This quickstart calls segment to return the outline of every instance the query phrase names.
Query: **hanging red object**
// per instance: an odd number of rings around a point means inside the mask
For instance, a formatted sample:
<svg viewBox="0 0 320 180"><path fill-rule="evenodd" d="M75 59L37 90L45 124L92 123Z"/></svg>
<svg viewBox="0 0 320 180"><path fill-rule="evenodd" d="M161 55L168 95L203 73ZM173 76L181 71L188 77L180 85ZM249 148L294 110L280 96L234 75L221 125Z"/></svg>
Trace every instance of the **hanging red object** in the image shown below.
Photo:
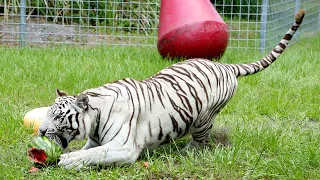
<svg viewBox="0 0 320 180"><path fill-rule="evenodd" d="M157 47L159 52L163 57L180 58L205 58L209 59L213 58L218 59L222 56L226 49L228 42L228 27L209 0L161 0L160 18L158 36L158 42Z"/></svg>

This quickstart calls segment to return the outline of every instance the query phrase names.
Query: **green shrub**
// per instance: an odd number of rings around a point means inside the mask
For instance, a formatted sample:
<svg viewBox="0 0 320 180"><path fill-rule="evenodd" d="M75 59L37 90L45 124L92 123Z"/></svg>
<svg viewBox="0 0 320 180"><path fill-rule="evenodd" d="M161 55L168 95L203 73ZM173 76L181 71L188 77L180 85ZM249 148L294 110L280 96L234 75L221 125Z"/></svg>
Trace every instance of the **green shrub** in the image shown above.
<svg viewBox="0 0 320 180"><path fill-rule="evenodd" d="M47 4L45 0L40 0L36 1L32 0L28 0L28 4L34 7L40 7L32 14L49 15L49 19L54 22L58 22L70 24L74 22L90 26L104 26L121 27L125 30L136 30L139 25L139 29L144 29L150 26L155 26L150 19L154 19L158 17L159 4L160 0L141 0L138 2L134 2L126 0L102 1L82 1L78 0L66 1L49 1Z"/></svg>
<svg viewBox="0 0 320 180"><path fill-rule="evenodd" d="M246 18L254 19L259 18L259 16L261 12L261 8L260 8L262 1L263 0L210 0L215 6L216 10L220 13L224 13L224 16L229 18L233 17Z"/></svg>

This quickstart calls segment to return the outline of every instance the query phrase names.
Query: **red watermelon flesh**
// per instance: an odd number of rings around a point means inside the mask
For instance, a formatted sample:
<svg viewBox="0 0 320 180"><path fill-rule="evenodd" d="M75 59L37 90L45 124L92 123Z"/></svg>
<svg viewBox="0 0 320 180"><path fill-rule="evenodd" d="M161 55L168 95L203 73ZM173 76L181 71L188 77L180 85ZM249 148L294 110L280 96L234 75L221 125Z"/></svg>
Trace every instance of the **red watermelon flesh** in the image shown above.
<svg viewBox="0 0 320 180"><path fill-rule="evenodd" d="M28 156L30 161L43 164L46 164L46 160L48 156L46 154L44 150L40 150L34 147L30 148L28 150Z"/></svg>

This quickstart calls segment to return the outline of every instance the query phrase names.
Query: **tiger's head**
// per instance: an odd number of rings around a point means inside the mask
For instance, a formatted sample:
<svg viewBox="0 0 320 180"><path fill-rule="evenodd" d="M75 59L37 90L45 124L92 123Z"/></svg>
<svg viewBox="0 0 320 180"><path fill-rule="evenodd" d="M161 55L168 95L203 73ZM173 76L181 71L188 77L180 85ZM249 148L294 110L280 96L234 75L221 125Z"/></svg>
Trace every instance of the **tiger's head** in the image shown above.
<svg viewBox="0 0 320 180"><path fill-rule="evenodd" d="M88 98L86 95L82 94L75 96L69 96L64 92L57 89L56 93L57 93L58 97L53 105L49 109L47 113L46 117L41 124L38 132L40 136L45 136L53 140L63 148L67 147L69 142L74 139L82 139L85 137L86 133L84 129L85 123L84 125L85 112L87 108Z"/></svg>

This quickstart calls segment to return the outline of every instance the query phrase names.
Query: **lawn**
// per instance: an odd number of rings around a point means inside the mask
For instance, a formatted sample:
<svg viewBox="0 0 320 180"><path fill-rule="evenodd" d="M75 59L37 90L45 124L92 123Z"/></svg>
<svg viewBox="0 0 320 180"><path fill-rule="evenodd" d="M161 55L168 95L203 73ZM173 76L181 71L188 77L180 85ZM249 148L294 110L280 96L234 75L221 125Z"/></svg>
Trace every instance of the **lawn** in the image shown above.
<svg viewBox="0 0 320 180"><path fill-rule="evenodd" d="M135 78L140 80L148 77L175 62L161 59L155 48L119 47L60 47L33 49L0 48L1 59L0 72L0 163L0 179L244 179L315 179L319 177L320 171L320 71L320 35L303 40L290 47L275 64L261 73L239 79L239 87L234 97L216 119L214 126L211 144L212 148L181 155L180 150L188 141L190 137L184 138L170 145L166 145L152 151L146 151L134 165L120 167L111 167L104 169L86 168L79 172L66 170L59 167L51 167L42 169L36 174L27 173L32 165L25 156L28 143L33 139L32 130L24 127L22 120L26 112L37 107L48 106L54 102L56 88L66 91L70 94L78 93L86 89L102 85L108 82L127 77ZM227 51L220 61L226 63L244 63L256 61L264 55L255 52L234 50ZM217 146L213 141L221 132L227 132L229 146ZM81 147L84 142L72 142L68 151ZM144 165L145 161L150 163L148 169Z"/></svg>

